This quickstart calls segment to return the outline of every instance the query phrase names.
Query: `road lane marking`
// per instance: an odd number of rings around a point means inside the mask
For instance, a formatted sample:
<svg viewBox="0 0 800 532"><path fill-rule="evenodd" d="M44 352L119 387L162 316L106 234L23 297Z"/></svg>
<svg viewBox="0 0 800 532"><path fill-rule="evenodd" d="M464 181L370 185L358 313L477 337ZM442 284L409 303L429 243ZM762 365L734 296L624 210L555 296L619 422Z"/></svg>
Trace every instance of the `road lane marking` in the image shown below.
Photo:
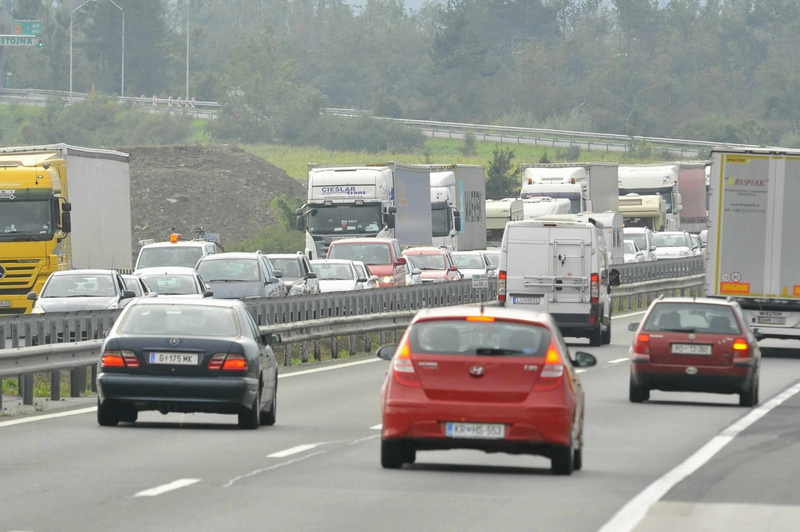
<svg viewBox="0 0 800 532"><path fill-rule="evenodd" d="M631 532L644 518L649 510L653 506L676 485L703 466L739 434L766 415L772 410L800 392L800 382L764 403L725 429L687 459L663 476L652 483L630 501L611 518L598 532Z"/></svg>
<svg viewBox="0 0 800 532"><path fill-rule="evenodd" d="M382 359L374 358L348 363L334 365L318 368L294 372L282 374L279 374L278 378L287 378L321 372L330 371L350 367L382 361Z"/></svg>
<svg viewBox="0 0 800 532"><path fill-rule="evenodd" d="M282 467L314 457L325 453L326 451L323 450L297 458L276 464L272 466L256 470L234 478L221 487L225 488L231 487L235 483L239 481L256 475L262 473L277 469Z"/></svg>
<svg viewBox="0 0 800 532"><path fill-rule="evenodd" d="M382 430L382 424L380 424L370 427L370 430Z"/></svg>
<svg viewBox="0 0 800 532"><path fill-rule="evenodd" d="M615 364L623 362L627 362L630 360L629 357L624 357L626 358L622 358L609 361L607 364Z"/></svg>
<svg viewBox="0 0 800 532"><path fill-rule="evenodd" d="M623 315L612 316L611 319L621 319L634 316L646 314L647 310L643 310L645 311L640 311L632 313L622 314Z"/></svg>
<svg viewBox="0 0 800 532"><path fill-rule="evenodd" d="M147 490L141 491L133 495L133 497L152 497L189 486L194 484L200 482L200 479L193 479L188 478L184 479L180 479L173 482L152 488Z"/></svg>
<svg viewBox="0 0 800 532"><path fill-rule="evenodd" d="M314 443L316 444L308 444L300 445L281 451L277 452L267 455L267 458L282 458L303 452L317 447L321 444Z"/></svg>
<svg viewBox="0 0 800 532"><path fill-rule="evenodd" d="M13 420L0 422L0 427L11 426L49 419L65 417L82 414L94 412L97 410L97 406L92 407L51 414L29 417Z"/></svg>
<svg viewBox="0 0 800 532"><path fill-rule="evenodd" d="M585 369L576 369L575 372L578 373L582 373L588 371Z"/></svg>

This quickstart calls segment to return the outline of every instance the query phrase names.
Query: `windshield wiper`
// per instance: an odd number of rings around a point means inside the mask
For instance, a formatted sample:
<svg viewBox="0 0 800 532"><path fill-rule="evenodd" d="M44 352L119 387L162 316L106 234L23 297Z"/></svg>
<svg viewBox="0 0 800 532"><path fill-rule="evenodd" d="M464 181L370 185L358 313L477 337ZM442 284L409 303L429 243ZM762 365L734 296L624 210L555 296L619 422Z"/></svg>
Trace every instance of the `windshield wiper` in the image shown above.
<svg viewBox="0 0 800 532"><path fill-rule="evenodd" d="M502 355L523 354L524 352L520 350L509 349L497 348L476 348L476 354L481 355Z"/></svg>
<svg viewBox="0 0 800 532"><path fill-rule="evenodd" d="M257 280L253 281L253 280L233 279L213 279L215 280L210 280L206 282L256 282Z"/></svg>
<svg viewBox="0 0 800 532"><path fill-rule="evenodd" d="M695 332L695 328L666 328L664 329L659 329L663 332L670 332L691 333Z"/></svg>

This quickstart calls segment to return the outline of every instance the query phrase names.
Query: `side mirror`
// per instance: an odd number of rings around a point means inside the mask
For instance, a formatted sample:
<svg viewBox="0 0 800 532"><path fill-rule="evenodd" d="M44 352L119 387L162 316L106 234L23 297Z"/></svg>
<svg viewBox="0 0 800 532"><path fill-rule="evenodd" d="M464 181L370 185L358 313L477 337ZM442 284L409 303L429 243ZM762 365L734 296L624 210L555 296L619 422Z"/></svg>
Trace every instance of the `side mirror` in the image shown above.
<svg viewBox="0 0 800 532"><path fill-rule="evenodd" d="M276 278L280 279L284 276L283 275L282 271L278 270L274 270L273 272L273 276Z"/></svg>
<svg viewBox="0 0 800 532"><path fill-rule="evenodd" d="M295 212L296 216L298 216L298 217L303 215L303 209L301 208L297 208Z"/></svg>
<svg viewBox="0 0 800 532"><path fill-rule="evenodd" d="M209 290L205 290L203 294L204 299L205 298L208 298L213 297L214 293L213 291Z"/></svg>
<svg viewBox="0 0 800 532"><path fill-rule="evenodd" d="M125 290L122 295L122 299L126 299L135 298L136 296L135 292L129 290Z"/></svg>
<svg viewBox="0 0 800 532"><path fill-rule="evenodd" d="M458 231L462 230L461 229L461 220L460 213L458 210L454 210L453 214L454 220L454 228Z"/></svg>
<svg viewBox="0 0 800 532"><path fill-rule="evenodd" d="M62 204L62 212L71 212L71 204L72 203L66 202Z"/></svg>
<svg viewBox="0 0 800 532"><path fill-rule="evenodd" d="M268 281L268 284L276 284L280 283L280 279L277 277L270 277Z"/></svg>
<svg viewBox="0 0 800 532"><path fill-rule="evenodd" d="M367 278L363 277L359 277L358 279L357 277L357 282L360 283L365 283L369 280Z"/></svg>
<svg viewBox="0 0 800 532"><path fill-rule="evenodd" d="M493 265L489 265L487 268L488 271L496 271L497 269L497 267Z"/></svg>
<svg viewBox="0 0 800 532"><path fill-rule="evenodd" d="M307 277L309 279L316 279L317 277L317 273L315 272L308 272Z"/></svg>
<svg viewBox="0 0 800 532"><path fill-rule="evenodd" d="M305 229L305 221L304 216L300 215L299 214L296 218L295 229L298 231L304 231Z"/></svg>
<svg viewBox="0 0 800 532"><path fill-rule="evenodd" d="M588 353L582 352L576 352L576 366L582 368L588 367L595 366L598 360L592 355Z"/></svg>
<svg viewBox="0 0 800 532"><path fill-rule="evenodd" d="M37 292L33 291L27 294L27 300L34 301L36 301L38 298Z"/></svg>
<svg viewBox="0 0 800 532"><path fill-rule="evenodd" d="M102 333L102 334L104 338L108 336L110 333L111 329L104 329Z"/></svg>
<svg viewBox="0 0 800 532"><path fill-rule="evenodd" d="M398 266L404 266L408 263L407 262L406 258L402 257L400 257L396 259L396 261L395 265Z"/></svg>
<svg viewBox="0 0 800 532"><path fill-rule="evenodd" d="M609 283L611 287L616 287L620 286L621 283L620 278L620 274L619 270L613 269L612 269L609 274Z"/></svg>
<svg viewBox="0 0 800 532"><path fill-rule="evenodd" d="M378 358L389 361L393 358L394 354L397 349L398 345L385 345L378 349L376 354Z"/></svg>
<svg viewBox="0 0 800 532"><path fill-rule="evenodd" d="M412 272L413 275L421 275L422 271L418 268L414 268Z"/></svg>
<svg viewBox="0 0 800 532"><path fill-rule="evenodd" d="M387 212L391 214L395 214L397 211L396 207L392 206L390 206L389 208L388 206Z"/></svg>
<svg viewBox="0 0 800 532"><path fill-rule="evenodd" d="M389 229L393 229L395 228L396 220L395 214L390 212L386 216L386 224Z"/></svg>
<svg viewBox="0 0 800 532"><path fill-rule="evenodd" d="M655 245L653 245L650 247L650 251L656 251L656 249L657 249Z"/></svg>
<svg viewBox="0 0 800 532"><path fill-rule="evenodd" d="M640 325L640 323L632 323L628 325L628 330L632 332L636 332L638 329Z"/></svg>
<svg viewBox="0 0 800 532"><path fill-rule="evenodd" d="M757 341L760 341L765 338L765 335L762 329L758 328L757 328L753 330L753 332L754 336Z"/></svg>
<svg viewBox="0 0 800 532"><path fill-rule="evenodd" d="M67 211L68 212L62 212L61 219L62 217L61 224L61 228L64 233L71 233L71 213Z"/></svg>
<svg viewBox="0 0 800 532"><path fill-rule="evenodd" d="M262 334L262 338L263 342L267 345L279 345L281 342L281 338L279 334Z"/></svg>

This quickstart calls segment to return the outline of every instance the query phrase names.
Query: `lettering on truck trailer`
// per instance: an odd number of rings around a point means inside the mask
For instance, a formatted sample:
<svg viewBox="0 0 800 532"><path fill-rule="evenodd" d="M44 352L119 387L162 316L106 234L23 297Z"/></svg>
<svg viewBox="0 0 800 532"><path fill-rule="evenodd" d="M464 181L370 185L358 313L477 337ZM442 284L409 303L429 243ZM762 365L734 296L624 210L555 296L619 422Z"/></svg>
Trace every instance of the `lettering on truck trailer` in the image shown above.
<svg viewBox="0 0 800 532"><path fill-rule="evenodd" d="M469 191L467 200L465 204L465 218L467 222L483 222L483 208L484 204L483 195L480 191Z"/></svg>
<svg viewBox="0 0 800 532"><path fill-rule="evenodd" d="M359 196L366 195L367 191L364 187L348 186L328 186L324 187L321 187L321 195L340 196Z"/></svg>

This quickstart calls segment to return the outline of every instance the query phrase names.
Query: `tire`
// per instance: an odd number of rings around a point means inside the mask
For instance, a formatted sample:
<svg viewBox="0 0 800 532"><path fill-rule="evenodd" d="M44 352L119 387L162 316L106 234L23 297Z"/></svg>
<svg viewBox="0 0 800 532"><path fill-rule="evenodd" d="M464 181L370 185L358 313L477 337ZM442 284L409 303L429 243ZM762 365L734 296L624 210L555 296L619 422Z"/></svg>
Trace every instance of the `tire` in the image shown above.
<svg viewBox="0 0 800 532"><path fill-rule="evenodd" d="M743 407L753 407L759 404L759 390L758 379L756 378L748 391L740 394L739 405Z"/></svg>
<svg viewBox="0 0 800 532"><path fill-rule="evenodd" d="M120 413L116 408L106 402L107 403L101 403L98 397L97 420L100 426L110 427L117 426L120 421Z"/></svg>
<svg viewBox="0 0 800 532"><path fill-rule="evenodd" d="M612 327L611 321L609 319L609 323L606 331L602 332L601 337L601 341L602 345L608 345L611 343Z"/></svg>
<svg viewBox="0 0 800 532"><path fill-rule="evenodd" d="M571 445L567 446L559 447L552 451L551 460L551 470L553 474L558 475L568 476L573 473L575 464L574 459L575 454Z"/></svg>
<svg viewBox="0 0 800 532"><path fill-rule="evenodd" d="M416 460L416 449L408 444L404 446L403 453L403 462L407 464L414 464Z"/></svg>
<svg viewBox="0 0 800 532"><path fill-rule="evenodd" d="M597 347L602 345L602 327L599 322L597 328L590 333L589 338L589 345L593 347Z"/></svg>
<svg viewBox="0 0 800 532"><path fill-rule="evenodd" d="M260 391L256 399L255 399L252 407L246 411L238 414L238 422L239 428L246 430L254 430L258 428L260 424Z"/></svg>
<svg viewBox="0 0 800 532"><path fill-rule="evenodd" d="M402 441L394 440L382 440L381 445L381 464L384 469L401 469L404 462L404 445Z"/></svg>
<svg viewBox="0 0 800 532"><path fill-rule="evenodd" d="M134 408L125 408L119 415L119 421L127 423L135 423L138 419L138 411Z"/></svg>
<svg viewBox="0 0 800 532"><path fill-rule="evenodd" d="M277 379L274 387L273 398L271 404L270 410L266 412L261 412L260 424L266 426L274 426L276 422L277 412Z"/></svg>
<svg viewBox="0 0 800 532"><path fill-rule="evenodd" d="M574 450L573 462L573 466L575 471L580 471L582 468L582 445L578 449Z"/></svg>
<svg viewBox="0 0 800 532"><path fill-rule="evenodd" d="M640 386L635 383L631 376L629 387L629 398L630 402L635 403L642 403L650 399L650 390Z"/></svg>

